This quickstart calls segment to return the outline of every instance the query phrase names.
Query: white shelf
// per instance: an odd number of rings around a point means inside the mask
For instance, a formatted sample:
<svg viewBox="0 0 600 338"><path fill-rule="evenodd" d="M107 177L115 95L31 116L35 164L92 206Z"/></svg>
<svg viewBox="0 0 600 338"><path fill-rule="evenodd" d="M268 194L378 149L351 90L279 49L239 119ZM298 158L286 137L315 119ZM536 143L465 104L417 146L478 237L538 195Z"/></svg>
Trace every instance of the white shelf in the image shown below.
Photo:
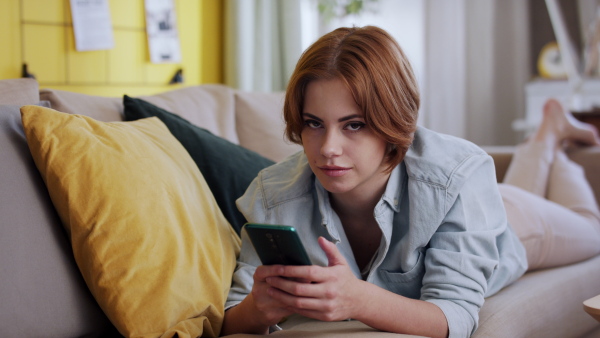
<svg viewBox="0 0 600 338"><path fill-rule="evenodd" d="M579 94L571 97L568 82L565 80L543 80L541 79L532 81L527 84L525 89L526 95L526 109L524 119L521 119L513 121L513 129L517 131L524 131L526 134L535 128L541 121L543 105L548 99L553 98L557 99L566 109L581 111L591 110L592 108L600 106L600 79L587 79L583 84Z"/></svg>

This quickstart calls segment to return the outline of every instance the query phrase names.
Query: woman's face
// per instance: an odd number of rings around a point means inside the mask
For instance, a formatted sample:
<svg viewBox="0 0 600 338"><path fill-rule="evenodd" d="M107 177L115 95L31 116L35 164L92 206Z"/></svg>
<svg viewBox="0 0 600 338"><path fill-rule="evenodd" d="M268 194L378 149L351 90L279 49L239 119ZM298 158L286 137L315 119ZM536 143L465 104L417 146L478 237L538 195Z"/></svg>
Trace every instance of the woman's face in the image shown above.
<svg viewBox="0 0 600 338"><path fill-rule="evenodd" d="M312 170L326 190L333 194L357 198L363 200L370 197L379 199L390 175L385 173L386 142L374 134L370 127L366 123L363 113L354 100L351 93L341 79L333 80L318 80L310 82L307 87L302 115L304 122L302 133L302 144Z"/></svg>

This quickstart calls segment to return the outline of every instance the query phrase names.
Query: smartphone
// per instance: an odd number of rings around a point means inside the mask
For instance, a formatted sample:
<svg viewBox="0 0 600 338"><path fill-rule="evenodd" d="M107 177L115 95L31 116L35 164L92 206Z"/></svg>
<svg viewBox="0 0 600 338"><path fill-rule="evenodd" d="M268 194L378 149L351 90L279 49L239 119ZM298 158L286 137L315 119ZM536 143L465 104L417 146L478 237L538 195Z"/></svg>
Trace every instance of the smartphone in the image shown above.
<svg viewBox="0 0 600 338"><path fill-rule="evenodd" d="M301 241L295 228L291 226L250 223L246 223L244 226L249 237L263 265L312 265L312 264Z"/></svg>

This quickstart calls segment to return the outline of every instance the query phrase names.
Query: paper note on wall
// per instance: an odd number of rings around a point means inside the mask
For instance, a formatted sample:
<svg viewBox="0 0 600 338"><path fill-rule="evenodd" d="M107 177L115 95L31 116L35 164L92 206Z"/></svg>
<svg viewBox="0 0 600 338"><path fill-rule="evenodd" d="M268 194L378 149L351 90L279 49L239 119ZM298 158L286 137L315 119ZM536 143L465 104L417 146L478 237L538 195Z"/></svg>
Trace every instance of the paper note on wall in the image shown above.
<svg viewBox="0 0 600 338"><path fill-rule="evenodd" d="M77 51L86 51L112 49L114 45L112 26L109 7L108 0L70 0L72 17L76 48Z"/></svg>
<svg viewBox="0 0 600 338"><path fill-rule="evenodd" d="M173 0L145 0L146 23L151 63L177 63L181 62L180 44L178 34L175 11Z"/></svg>

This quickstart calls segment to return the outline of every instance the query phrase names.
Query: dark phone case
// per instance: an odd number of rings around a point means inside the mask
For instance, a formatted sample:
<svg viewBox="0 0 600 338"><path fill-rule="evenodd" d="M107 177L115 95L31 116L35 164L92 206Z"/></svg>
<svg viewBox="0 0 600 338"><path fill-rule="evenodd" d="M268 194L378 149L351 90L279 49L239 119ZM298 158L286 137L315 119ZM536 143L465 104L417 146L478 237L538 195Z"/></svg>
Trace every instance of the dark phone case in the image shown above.
<svg viewBox="0 0 600 338"><path fill-rule="evenodd" d="M247 223L245 228L252 243L259 257L264 265L273 265L277 264L284 265L310 265L312 264L296 231L294 227L290 226Z"/></svg>

